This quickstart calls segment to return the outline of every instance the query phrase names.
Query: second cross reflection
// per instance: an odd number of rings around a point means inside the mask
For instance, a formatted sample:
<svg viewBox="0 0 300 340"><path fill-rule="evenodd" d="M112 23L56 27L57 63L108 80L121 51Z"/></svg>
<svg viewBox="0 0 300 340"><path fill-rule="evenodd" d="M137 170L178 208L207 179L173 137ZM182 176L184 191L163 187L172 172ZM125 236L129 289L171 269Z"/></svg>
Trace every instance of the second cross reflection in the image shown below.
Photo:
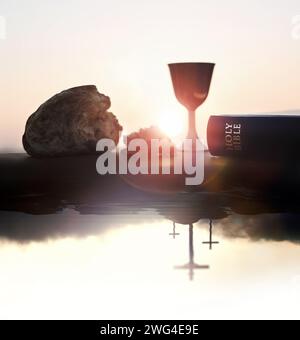
<svg viewBox="0 0 300 340"><path fill-rule="evenodd" d="M209 237L209 241L203 242L201 243L206 244L210 245L209 246L209 249L212 250L212 246L215 244L216 245L220 243L217 241L213 241L213 222L211 219L209 222L209 235L210 233Z"/></svg>
<svg viewBox="0 0 300 340"><path fill-rule="evenodd" d="M176 236L180 236L180 234L178 233L176 233L176 224L177 223L173 222L173 232L168 235L173 236L173 239L176 239Z"/></svg>

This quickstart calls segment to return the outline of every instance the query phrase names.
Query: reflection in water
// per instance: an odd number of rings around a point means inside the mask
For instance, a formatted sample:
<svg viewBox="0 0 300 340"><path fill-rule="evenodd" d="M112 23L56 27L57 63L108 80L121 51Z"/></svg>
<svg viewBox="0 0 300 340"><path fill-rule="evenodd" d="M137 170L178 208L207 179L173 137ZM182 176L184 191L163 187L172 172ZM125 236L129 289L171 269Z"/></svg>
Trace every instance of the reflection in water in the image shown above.
<svg viewBox="0 0 300 340"><path fill-rule="evenodd" d="M176 224L177 223L173 222L173 232L169 234L169 235L173 237L174 241L176 238L176 236L180 236L180 233L176 233Z"/></svg>
<svg viewBox="0 0 300 340"><path fill-rule="evenodd" d="M207 265L199 265L194 262L194 237L193 224L190 224L189 227L189 262L185 265L181 266L177 266L174 268L179 269L185 269L189 270L189 277L191 281L194 279L194 270L197 269L209 269L209 266Z"/></svg>
<svg viewBox="0 0 300 340"><path fill-rule="evenodd" d="M169 234L175 241L180 234L176 229L176 224L189 225L196 225L200 221L209 220L209 241L205 241L205 235L202 236L202 244L209 245L209 249L220 242L213 240L213 220L217 230L217 234L222 235L229 239L239 239L244 238L255 241L287 241L299 244L300 240L300 214L297 197L291 202L291 195L288 200L284 197L261 197L246 193L244 195L232 193L212 193L207 192L165 195L156 195L139 192L126 196L123 190L124 199L121 197L107 200L89 199L71 204L66 200L59 200L59 209L56 214L42 213L32 215L27 213L28 209L31 213L35 207L35 214L40 207L42 212L53 202L51 197L47 200L39 196L17 197L13 204L17 204L17 209L26 213L10 211L0 211L0 238L18 243L44 242L50 239L60 239L68 237L83 238L104 233L110 230L116 231L129 224L137 226L165 219L173 221L173 232ZM193 248L189 242L190 252L193 256Z"/></svg>
<svg viewBox="0 0 300 340"><path fill-rule="evenodd" d="M197 311L188 318L199 318L199 305L209 297L214 301L216 292L225 308L234 303L236 291L242 291L254 301L262 302L261 296L270 295L269 303L280 298L281 287L285 295L293 291L293 301L297 295L286 282L296 282L300 274L299 258L300 254L300 219L299 174L279 175L288 182L274 180L280 170L270 167L267 176L261 169L261 175L249 177L239 173L239 165L230 169L223 167L221 173L214 172L215 176L205 187L193 192L153 192L145 191L137 185L130 185L120 177L104 177L94 176L94 160L90 160L90 167L83 167L73 160L67 163L68 171L63 160L54 160L45 165L37 160L23 162L17 157L13 159L15 169L21 164L21 171L7 170L0 181L2 195L0 199L0 268L1 272L0 297L6 312L20 309L19 301L24 301L24 306L34 305L36 311L43 309L43 301L37 302L37 290L57 314L56 297L70 306L68 312L74 312L74 298L80 300L80 306L91 307L80 299L87 294L90 301L98 300L94 310L104 305L105 317L123 318L128 316L128 308L134 304L134 310L144 310L143 318L160 318L158 314L146 315L147 311L152 310L157 314L157 301L146 298L150 291L156 294L158 301L166 301L161 310L168 311L161 318L172 317L172 311ZM188 244L189 262L175 268L187 270L192 281L196 270L210 268L210 271L198 271L193 284L175 270L171 270L186 254ZM219 284L233 291L226 301ZM176 230L177 223L188 227L188 242L185 238L187 233ZM117 300L122 302L123 314L117 315L115 305ZM254 171L256 165L243 165L243 171ZM214 316L221 308L215 301L216 308L211 308ZM197 250L197 244L209 245L202 246L200 259ZM223 247L215 247L213 253L209 252L220 240ZM291 301L291 295L285 296L281 301ZM164 299L171 286L172 290L168 300ZM207 241L207 221L209 221L209 241ZM173 299L175 294L183 299L178 302ZM263 180L268 176L272 179L265 185ZM168 234L171 221L173 225L173 232ZM101 318L96 312L91 318ZM242 308L247 301L243 295ZM213 236L213 230L217 237L217 242ZM137 317L132 308L133 318ZM188 314L180 314L183 319ZM260 261L254 261L255 255ZM209 314L209 307L204 311ZM4 294L8 291L15 294Z"/></svg>
<svg viewBox="0 0 300 340"><path fill-rule="evenodd" d="M213 241L213 222L211 219L209 222L209 241L205 242L201 242L204 244L208 244L209 245L209 249L212 250L212 246L215 244L219 244L219 242L217 241Z"/></svg>
<svg viewBox="0 0 300 340"><path fill-rule="evenodd" d="M189 277L191 281L194 279L194 270L197 269L207 269L211 268L207 265L199 265L194 262L194 226L191 222L189 225L189 261L190 262L185 265L181 266L176 266L175 269L185 269L189 270ZM212 245L215 244L219 244L219 242L215 241L214 242L212 238L213 236L213 221L209 219L209 235L210 237L208 242L202 242L203 244L207 244L209 245L209 249L212 250ZM174 239L181 234L180 233L176 233L176 222L173 222L173 232L168 235L173 236L173 240Z"/></svg>

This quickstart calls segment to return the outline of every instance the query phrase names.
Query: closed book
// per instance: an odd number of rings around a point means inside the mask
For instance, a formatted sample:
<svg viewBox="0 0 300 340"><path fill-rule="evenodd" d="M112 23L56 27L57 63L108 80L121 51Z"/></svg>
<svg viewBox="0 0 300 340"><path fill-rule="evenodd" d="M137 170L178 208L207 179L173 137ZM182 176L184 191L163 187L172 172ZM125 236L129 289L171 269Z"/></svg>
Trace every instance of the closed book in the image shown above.
<svg viewBox="0 0 300 340"><path fill-rule="evenodd" d="M213 156L219 156L254 159L295 159L300 151L300 115L244 115L234 116L221 115L210 117L207 128L207 137L208 149Z"/></svg>

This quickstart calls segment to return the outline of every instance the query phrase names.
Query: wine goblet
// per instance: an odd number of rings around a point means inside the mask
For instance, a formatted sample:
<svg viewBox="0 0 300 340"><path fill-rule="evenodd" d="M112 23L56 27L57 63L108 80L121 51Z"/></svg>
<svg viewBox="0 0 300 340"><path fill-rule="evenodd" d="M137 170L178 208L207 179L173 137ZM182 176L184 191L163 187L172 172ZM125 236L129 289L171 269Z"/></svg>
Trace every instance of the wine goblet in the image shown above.
<svg viewBox="0 0 300 340"><path fill-rule="evenodd" d="M197 108L205 101L208 95L215 64L211 63L175 63L169 65L172 81L176 97L181 104L187 108L189 115L189 126L187 138L192 140L194 144L198 138L196 127L196 116L195 116Z"/></svg>

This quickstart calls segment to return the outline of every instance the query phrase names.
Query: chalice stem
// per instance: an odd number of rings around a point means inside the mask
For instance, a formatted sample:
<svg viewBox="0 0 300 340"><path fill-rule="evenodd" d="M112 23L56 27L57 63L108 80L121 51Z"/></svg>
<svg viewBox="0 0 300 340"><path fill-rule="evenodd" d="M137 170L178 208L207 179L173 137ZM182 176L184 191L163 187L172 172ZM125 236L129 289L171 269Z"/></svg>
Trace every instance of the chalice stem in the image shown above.
<svg viewBox="0 0 300 340"><path fill-rule="evenodd" d="M189 111L189 127L187 139L191 139L193 142L194 144L198 138L197 132L196 129L196 112L194 111Z"/></svg>

